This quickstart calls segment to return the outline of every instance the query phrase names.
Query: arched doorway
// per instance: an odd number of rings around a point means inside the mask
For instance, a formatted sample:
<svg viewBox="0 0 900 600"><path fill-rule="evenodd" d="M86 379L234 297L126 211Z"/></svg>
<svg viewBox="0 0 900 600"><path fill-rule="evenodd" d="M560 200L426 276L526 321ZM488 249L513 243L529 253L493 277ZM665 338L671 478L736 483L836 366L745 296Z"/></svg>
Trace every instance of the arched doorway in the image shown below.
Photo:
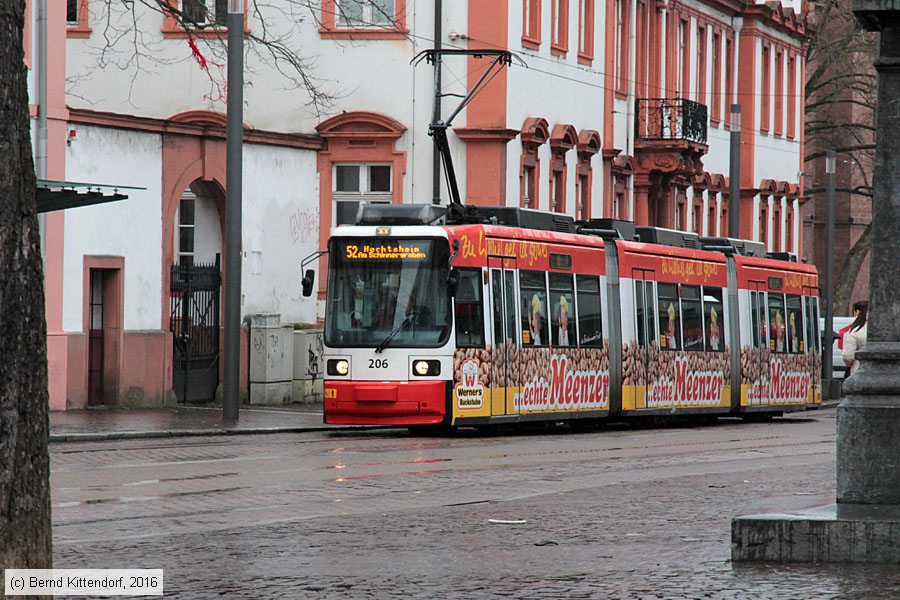
<svg viewBox="0 0 900 600"><path fill-rule="evenodd" d="M223 202L222 193L218 186L198 179L184 189L175 209L173 227L170 303L170 329L173 334L173 387L179 402L201 402L214 400L219 380L219 348L221 317L221 282L222 226L220 212Z"/></svg>

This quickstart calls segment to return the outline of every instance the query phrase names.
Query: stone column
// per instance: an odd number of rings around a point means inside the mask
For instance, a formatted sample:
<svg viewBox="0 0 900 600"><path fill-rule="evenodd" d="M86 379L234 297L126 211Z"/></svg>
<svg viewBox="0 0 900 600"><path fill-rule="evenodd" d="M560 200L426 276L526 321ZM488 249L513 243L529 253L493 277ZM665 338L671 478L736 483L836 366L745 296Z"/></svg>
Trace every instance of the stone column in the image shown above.
<svg viewBox="0 0 900 600"><path fill-rule="evenodd" d="M900 297L897 293L900 270L900 141L895 133L900 125L900 3L896 0L854 0L854 11L867 30L880 32L879 52L875 65L879 74L877 95L876 152L872 214L873 230L871 252L870 305L867 345L858 355L861 369L844 384L846 397L837 410L837 508L859 509L851 505L877 505L881 507L900 505Z"/></svg>

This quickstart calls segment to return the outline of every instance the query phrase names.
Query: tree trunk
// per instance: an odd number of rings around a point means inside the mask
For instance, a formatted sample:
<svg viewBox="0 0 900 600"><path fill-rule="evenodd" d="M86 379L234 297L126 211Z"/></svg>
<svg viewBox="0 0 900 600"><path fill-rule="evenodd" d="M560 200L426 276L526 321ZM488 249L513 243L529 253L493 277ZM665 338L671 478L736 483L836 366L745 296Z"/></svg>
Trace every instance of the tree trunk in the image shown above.
<svg viewBox="0 0 900 600"><path fill-rule="evenodd" d="M24 65L23 34L25 0L0 0L0 570L8 568L49 568L52 562L48 438L48 393L45 314L43 288L43 275L35 196L35 177L31 143L26 69ZM0 576L0 598L4 597L3 584Z"/></svg>
<svg viewBox="0 0 900 600"><path fill-rule="evenodd" d="M869 251L871 244L872 223L869 223L848 254L835 288L835 307L837 311L844 311L849 314L850 301L853 289L863 263Z"/></svg>

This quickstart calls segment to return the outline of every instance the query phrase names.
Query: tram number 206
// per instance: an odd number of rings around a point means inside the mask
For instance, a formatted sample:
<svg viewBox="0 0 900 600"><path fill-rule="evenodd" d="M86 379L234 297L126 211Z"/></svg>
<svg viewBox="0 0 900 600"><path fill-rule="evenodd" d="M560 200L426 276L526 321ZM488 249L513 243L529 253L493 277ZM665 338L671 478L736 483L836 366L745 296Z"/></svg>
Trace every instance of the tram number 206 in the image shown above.
<svg viewBox="0 0 900 600"><path fill-rule="evenodd" d="M369 368L375 368L379 369L388 368L388 359L369 359Z"/></svg>

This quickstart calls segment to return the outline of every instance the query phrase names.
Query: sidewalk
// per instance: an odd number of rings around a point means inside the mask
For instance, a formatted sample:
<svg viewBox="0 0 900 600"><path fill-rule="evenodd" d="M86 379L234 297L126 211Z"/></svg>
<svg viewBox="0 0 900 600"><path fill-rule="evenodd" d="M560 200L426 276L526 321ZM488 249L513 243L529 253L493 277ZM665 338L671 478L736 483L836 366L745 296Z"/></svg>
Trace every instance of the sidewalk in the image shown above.
<svg viewBox="0 0 900 600"><path fill-rule="evenodd" d="M50 442L96 441L191 436L308 432L312 431L357 429L363 426L331 426L323 423L323 404L296 404L283 407L241 407L238 424L228 427L222 425L222 407L206 407L184 406L143 409L127 409L107 408L61 411L50 411Z"/></svg>

